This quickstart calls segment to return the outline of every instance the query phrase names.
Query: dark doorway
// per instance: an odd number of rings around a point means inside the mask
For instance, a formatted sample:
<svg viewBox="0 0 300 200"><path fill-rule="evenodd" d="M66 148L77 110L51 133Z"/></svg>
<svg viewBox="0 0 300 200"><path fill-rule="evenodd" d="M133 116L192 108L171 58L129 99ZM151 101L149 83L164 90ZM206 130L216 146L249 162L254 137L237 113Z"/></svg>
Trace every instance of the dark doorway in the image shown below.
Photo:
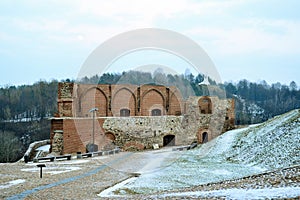
<svg viewBox="0 0 300 200"><path fill-rule="evenodd" d="M202 143L204 143L208 142L208 133L207 132L203 132L202 135Z"/></svg>
<svg viewBox="0 0 300 200"><path fill-rule="evenodd" d="M175 135L167 135L163 137L163 146L174 146L175 144Z"/></svg>
<svg viewBox="0 0 300 200"><path fill-rule="evenodd" d="M154 116L161 116L161 110L159 109L154 109L151 111L151 115Z"/></svg>

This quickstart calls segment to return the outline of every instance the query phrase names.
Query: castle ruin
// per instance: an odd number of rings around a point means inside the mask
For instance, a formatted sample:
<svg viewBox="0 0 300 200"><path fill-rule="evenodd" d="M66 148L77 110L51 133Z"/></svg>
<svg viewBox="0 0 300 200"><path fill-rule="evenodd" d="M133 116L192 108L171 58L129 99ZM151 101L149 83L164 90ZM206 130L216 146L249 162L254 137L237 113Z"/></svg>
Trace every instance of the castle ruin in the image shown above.
<svg viewBox="0 0 300 200"><path fill-rule="evenodd" d="M234 114L234 99L220 99L216 96L191 96L186 99L183 99L179 90L175 87L169 87L157 85L117 85L101 84L95 85L71 83L59 83L58 88L58 111L51 120L51 131L50 135L51 145L50 151L59 154L82 152L88 152L88 145L93 144L100 150L116 145L125 150L140 150L152 148L153 144L157 144L161 147L169 145L186 145L193 142L204 143L211 140L226 131L234 128L235 115ZM91 111L92 108L98 108L95 110Z"/></svg>

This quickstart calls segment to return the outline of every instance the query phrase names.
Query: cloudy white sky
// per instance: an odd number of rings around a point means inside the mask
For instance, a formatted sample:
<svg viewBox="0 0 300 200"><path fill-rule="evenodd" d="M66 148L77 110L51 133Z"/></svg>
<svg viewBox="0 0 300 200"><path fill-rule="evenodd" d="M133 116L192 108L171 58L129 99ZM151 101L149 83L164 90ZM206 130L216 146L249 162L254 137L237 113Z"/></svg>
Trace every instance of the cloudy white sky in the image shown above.
<svg viewBox="0 0 300 200"><path fill-rule="evenodd" d="M90 53L99 45L110 38L123 32L141 28L158 28L172 30L184 35L198 43L207 53L213 61L223 81L237 81L243 79L254 81L265 80L269 83L279 82L289 84L293 79L299 86L300 64L300 0L230 0L226 1L216 0L106 0L89 0L85 1L73 0L54 0L50 1L30 0L23 1L11 0L0 0L0 86L11 84L30 84L41 79L48 80L54 79L76 78L83 63ZM124 58L123 66L132 67L128 59Z"/></svg>

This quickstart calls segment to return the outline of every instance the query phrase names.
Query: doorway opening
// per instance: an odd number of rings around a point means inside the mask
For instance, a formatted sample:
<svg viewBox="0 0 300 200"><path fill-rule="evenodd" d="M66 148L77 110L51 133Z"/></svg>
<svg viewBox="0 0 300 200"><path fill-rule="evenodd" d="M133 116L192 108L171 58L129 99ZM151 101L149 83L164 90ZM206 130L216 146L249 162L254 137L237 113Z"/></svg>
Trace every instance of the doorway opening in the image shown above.
<svg viewBox="0 0 300 200"><path fill-rule="evenodd" d="M175 135L167 135L163 137L163 146L175 146Z"/></svg>
<svg viewBox="0 0 300 200"><path fill-rule="evenodd" d="M208 133L207 132L203 132L202 135L202 143L204 143L208 142Z"/></svg>

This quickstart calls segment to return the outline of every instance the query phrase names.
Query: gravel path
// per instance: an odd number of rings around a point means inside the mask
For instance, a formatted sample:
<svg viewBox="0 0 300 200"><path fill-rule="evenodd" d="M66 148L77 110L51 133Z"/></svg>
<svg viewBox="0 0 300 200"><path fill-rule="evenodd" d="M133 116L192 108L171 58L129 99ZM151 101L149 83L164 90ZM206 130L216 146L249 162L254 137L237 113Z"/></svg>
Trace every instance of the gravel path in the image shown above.
<svg viewBox="0 0 300 200"><path fill-rule="evenodd" d="M137 152L139 153L122 152L118 154L107 156L89 158L77 160L76 158L70 161L65 161L45 162L46 166L43 170L43 178L38 177L40 172L37 163L30 163L26 164L21 162L8 164L0 164L0 199L95 199L99 199L98 194L105 189L136 175L138 173L150 172L160 167L166 160L177 159L171 156L172 148L155 151ZM176 155L175 151L172 155Z"/></svg>
<svg viewBox="0 0 300 200"><path fill-rule="evenodd" d="M0 174L0 199L7 199L5 198L18 199L22 198L29 199L86 199L97 198L97 194L106 188L132 176L131 174L124 172L115 170L115 169L103 164L101 157L92 158L81 160L74 160L74 165L72 161L45 162L46 166L43 170L43 178L39 178L39 168L35 167L37 163L26 164L22 163L0 164L1 173ZM111 156L107 159L111 165L117 164L117 162L123 159L130 159L131 153L119 153L121 154ZM13 185L9 183L15 180L24 180L21 183Z"/></svg>
<svg viewBox="0 0 300 200"><path fill-rule="evenodd" d="M105 198L96 196L102 191L116 184L135 176L135 173L146 173L164 166L163 164L171 162L179 156L181 152L173 152L169 149L164 149L157 151L150 151L138 153L121 152L115 155L82 159L74 159L70 161L64 161L46 162L47 167L43 170L43 179L39 178L39 170L36 166L37 163L24 163L0 164L0 199L8 199L12 197L16 199L107 199L116 199L116 197ZM142 195L122 196L118 198L125 199L199 199L199 196L180 196L179 193L192 194L187 192L207 191L211 191L234 188L248 188L259 189L261 188L300 187L300 165L288 168L251 176L240 179L207 184L180 190L160 192L156 194ZM212 196L201 196L201 199L212 199Z"/></svg>

